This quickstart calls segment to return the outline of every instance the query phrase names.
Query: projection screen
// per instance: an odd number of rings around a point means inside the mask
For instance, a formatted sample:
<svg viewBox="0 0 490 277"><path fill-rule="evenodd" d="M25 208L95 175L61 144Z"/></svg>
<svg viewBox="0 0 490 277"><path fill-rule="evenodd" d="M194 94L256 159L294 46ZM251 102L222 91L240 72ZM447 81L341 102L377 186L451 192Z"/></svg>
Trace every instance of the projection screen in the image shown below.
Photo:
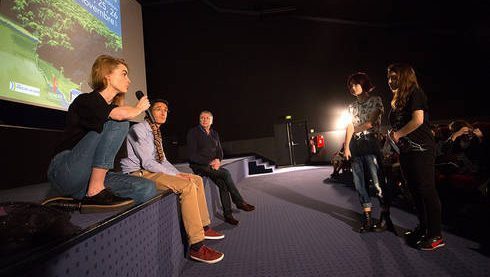
<svg viewBox="0 0 490 277"><path fill-rule="evenodd" d="M146 91L146 82L141 5L134 0L38 0L34 1L16 0L0 0L0 99L60 110L66 110L70 104L78 95L92 91L87 82L93 62L98 55L105 54L123 58L129 63L130 79L132 80L131 91L141 90ZM130 93L126 98L129 104L135 103L134 93Z"/></svg>

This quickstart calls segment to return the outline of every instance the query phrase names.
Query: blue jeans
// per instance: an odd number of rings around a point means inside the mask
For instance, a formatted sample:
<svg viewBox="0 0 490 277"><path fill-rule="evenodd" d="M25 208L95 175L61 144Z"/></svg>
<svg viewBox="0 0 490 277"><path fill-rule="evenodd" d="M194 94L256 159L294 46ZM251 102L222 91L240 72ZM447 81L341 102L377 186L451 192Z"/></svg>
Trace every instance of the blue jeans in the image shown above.
<svg viewBox="0 0 490 277"><path fill-rule="evenodd" d="M376 155L368 155L364 155L351 158L351 165L353 174L353 178L355 187L358 193L360 202L363 208L368 208L372 207L371 199L367 188L366 183L364 169L366 168L369 172L372 180L377 192L378 197L382 198L383 197L381 188L378 176L379 166Z"/></svg>
<svg viewBox="0 0 490 277"><path fill-rule="evenodd" d="M129 122L120 122L109 120L104 125L103 131L100 133L93 131L88 132L82 140L71 150L66 150L57 154L52 160L48 169L48 179L51 184L53 190L63 195L79 199L83 198L86 194L88 188L88 184L91 176L92 168L97 168L112 169L114 164L114 159L128 132L129 128ZM120 173L108 172L105 179L105 186L117 195L134 199L137 204L148 200L156 194L156 189L153 182L143 178Z"/></svg>

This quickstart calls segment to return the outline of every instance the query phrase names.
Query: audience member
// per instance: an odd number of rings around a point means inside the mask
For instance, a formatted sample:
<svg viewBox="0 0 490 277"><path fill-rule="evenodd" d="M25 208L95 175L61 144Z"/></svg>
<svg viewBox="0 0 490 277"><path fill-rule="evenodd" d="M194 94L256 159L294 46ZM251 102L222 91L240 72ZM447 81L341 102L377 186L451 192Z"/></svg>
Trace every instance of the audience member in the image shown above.
<svg viewBox="0 0 490 277"><path fill-rule="evenodd" d="M331 159L332 167L333 165L333 172L330 177L334 178L340 176L342 170L342 174L349 172L351 168L350 163L345 157L344 153L344 149L343 145L340 151L334 153Z"/></svg>
<svg viewBox="0 0 490 277"><path fill-rule="evenodd" d="M443 145L446 141L449 135L445 131L444 127L440 125L436 124L431 124L430 127L432 133L434 137L435 143L435 150L436 164L438 163L438 159L442 154L442 149Z"/></svg>
<svg viewBox="0 0 490 277"><path fill-rule="evenodd" d="M451 133L448 139L442 144L440 156L447 162L455 163L454 171L452 173L475 175L479 175L482 171L480 167L484 164L485 159L489 159L485 152L485 139L482 131L478 128L473 128L473 126L464 120L457 120L449 123L449 129Z"/></svg>

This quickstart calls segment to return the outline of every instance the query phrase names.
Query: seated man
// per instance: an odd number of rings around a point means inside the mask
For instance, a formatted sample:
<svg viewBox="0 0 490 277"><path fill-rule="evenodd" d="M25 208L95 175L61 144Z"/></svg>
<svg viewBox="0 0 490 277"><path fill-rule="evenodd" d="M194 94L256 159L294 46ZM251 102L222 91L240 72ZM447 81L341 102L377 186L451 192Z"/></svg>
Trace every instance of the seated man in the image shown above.
<svg viewBox="0 0 490 277"><path fill-rule="evenodd" d="M207 206L202 178L196 175L179 172L166 158L163 149L160 126L166 122L168 107L167 101L159 99L152 102L149 110L154 117L155 123L147 116L143 122L136 124L132 126L127 137L127 147L128 157L121 160L121 165L123 172L133 175L138 176L154 181L159 190L171 189L175 193L179 194L183 221L190 246L190 258L207 263L215 263L223 260L224 254L217 251L202 244L205 239L221 239L225 237L208 226L210 223L210 219Z"/></svg>
<svg viewBox="0 0 490 277"><path fill-rule="evenodd" d="M251 211L256 208L244 201L241 195L236 187L230 174L225 168L221 167L221 161L223 158L223 151L220 142L218 133L211 128L213 121L213 115L208 111L202 111L199 118L200 125L190 129L187 135L187 145L189 153L190 166L195 173L204 176L208 177L218 186L220 195L221 202L223 209L223 214L226 222L236 226L239 222L232 215L230 196L237 208L246 211Z"/></svg>

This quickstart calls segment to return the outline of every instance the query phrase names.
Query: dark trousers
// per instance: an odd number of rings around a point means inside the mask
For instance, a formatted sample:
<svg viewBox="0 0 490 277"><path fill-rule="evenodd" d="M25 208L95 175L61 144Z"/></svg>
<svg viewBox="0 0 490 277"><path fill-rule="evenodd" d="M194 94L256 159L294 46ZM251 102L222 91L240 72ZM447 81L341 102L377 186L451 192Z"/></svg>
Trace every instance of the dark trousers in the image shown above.
<svg viewBox="0 0 490 277"><path fill-rule="evenodd" d="M389 174L386 170L384 158L380 151L376 155L379 164L378 169L378 177L380 181L381 189L381 197L378 193L378 198L381 206L385 211L389 211L391 206L395 191L394 183L393 183ZM390 171L391 169L391 163L390 165Z"/></svg>
<svg viewBox="0 0 490 277"><path fill-rule="evenodd" d="M223 209L224 216L228 216L232 214L231 201L236 204L242 204L244 201L241 195L235 185L228 170L222 167L217 170L212 169L211 166L207 165L190 164L191 168L195 174L208 177L218 186L219 190L220 198Z"/></svg>
<svg viewBox="0 0 490 277"><path fill-rule="evenodd" d="M412 195L422 230L427 230L429 238L430 237L441 235L441 203L435 185L435 172L434 163L435 159L433 151L430 150L422 152L416 152L402 153L400 156L400 163L403 176L407 183L409 189Z"/></svg>

